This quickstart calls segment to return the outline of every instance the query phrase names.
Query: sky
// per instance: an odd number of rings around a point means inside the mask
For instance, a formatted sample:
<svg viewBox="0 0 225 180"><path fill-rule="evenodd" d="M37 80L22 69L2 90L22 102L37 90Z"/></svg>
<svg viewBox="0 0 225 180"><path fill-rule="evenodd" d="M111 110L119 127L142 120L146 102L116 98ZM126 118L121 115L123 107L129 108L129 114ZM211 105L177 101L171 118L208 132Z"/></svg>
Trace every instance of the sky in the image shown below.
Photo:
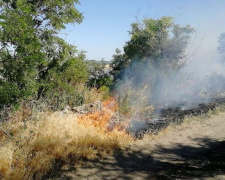
<svg viewBox="0 0 225 180"><path fill-rule="evenodd" d="M225 0L80 0L80 5L76 5L76 8L85 15L82 24L67 25L66 29L61 33L61 37L71 44L77 46L77 49L86 51L87 59L102 60L111 60L116 48L123 49L123 47L130 37L128 31L131 30L131 23L142 20L145 18L151 18L158 19L163 16L170 16L174 17L174 22L183 25L189 24L195 28L196 30L190 52L201 52L196 56L199 58L215 56L218 38L221 33L225 32L225 23L224 19L225 15Z"/></svg>

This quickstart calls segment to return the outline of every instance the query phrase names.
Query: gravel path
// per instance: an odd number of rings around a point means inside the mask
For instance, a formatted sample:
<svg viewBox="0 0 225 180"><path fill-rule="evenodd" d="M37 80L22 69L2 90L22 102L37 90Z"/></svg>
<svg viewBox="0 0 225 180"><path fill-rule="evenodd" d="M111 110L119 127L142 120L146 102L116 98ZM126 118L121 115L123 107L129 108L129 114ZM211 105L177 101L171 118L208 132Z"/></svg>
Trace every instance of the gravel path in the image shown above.
<svg viewBox="0 0 225 180"><path fill-rule="evenodd" d="M175 179L225 179L225 113L218 113L220 114L207 119L198 119L189 121L185 121L180 125L172 125L161 131L158 135L152 136L147 136L131 145L127 148L122 150L114 155L96 162L91 162L85 167L59 172L57 177L51 179L64 180L112 180L116 179L127 180L158 179L162 180Z"/></svg>

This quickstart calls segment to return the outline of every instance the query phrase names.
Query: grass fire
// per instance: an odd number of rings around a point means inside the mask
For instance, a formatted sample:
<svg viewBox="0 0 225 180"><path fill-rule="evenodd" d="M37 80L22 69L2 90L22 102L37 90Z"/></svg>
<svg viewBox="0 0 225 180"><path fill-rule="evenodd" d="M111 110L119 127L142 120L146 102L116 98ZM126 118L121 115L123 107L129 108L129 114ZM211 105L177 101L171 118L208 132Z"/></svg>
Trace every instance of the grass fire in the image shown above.
<svg viewBox="0 0 225 180"><path fill-rule="evenodd" d="M169 2L163 0L122 2L113 1L101 2L77 0L60 1L40 0L9 0L0 2L0 179L9 180L97 179L225 179L225 120L225 62L224 1L207 3L203 0L196 2L181 2L177 0ZM138 14L131 17L135 10Z"/></svg>

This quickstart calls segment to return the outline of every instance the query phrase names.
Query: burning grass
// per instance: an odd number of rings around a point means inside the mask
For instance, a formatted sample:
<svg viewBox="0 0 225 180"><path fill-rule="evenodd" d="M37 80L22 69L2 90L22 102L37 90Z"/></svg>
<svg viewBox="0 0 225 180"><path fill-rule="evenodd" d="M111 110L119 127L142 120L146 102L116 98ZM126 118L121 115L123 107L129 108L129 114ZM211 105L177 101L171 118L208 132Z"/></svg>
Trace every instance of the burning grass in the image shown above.
<svg viewBox="0 0 225 180"><path fill-rule="evenodd" d="M109 108L105 108L101 111L85 115L79 116L73 113L65 114L60 112L52 113L39 114L34 121L28 121L26 122L17 117L9 122L9 121L2 124L2 130L8 130L4 133L0 131L0 176L4 179L41 179L54 166L55 162L61 162L61 165L69 164L71 167L83 160L91 160L106 155L116 149L129 144L133 140L123 131L116 129L109 131L107 125L112 114L112 109L116 107L113 105ZM106 103L107 107L111 103Z"/></svg>
<svg viewBox="0 0 225 180"><path fill-rule="evenodd" d="M57 167L76 166L77 164L86 160L91 160L103 157L111 153L115 150L130 144L133 140L133 138L127 134L126 129L129 124L129 119L118 124L114 124L110 128L110 121L109 121L118 109L118 103L113 99L103 102L103 106L101 110L87 114L80 115L71 112L66 114L62 112L46 113L39 113L32 117L32 120L25 121L27 118L25 111L21 111L14 114L10 120L3 123L0 127L0 178L16 180L25 179L40 179L47 174L50 170L55 169L55 164L60 165ZM205 115L204 118L209 115L224 110L224 105ZM152 107L147 107L146 112L153 111Z"/></svg>

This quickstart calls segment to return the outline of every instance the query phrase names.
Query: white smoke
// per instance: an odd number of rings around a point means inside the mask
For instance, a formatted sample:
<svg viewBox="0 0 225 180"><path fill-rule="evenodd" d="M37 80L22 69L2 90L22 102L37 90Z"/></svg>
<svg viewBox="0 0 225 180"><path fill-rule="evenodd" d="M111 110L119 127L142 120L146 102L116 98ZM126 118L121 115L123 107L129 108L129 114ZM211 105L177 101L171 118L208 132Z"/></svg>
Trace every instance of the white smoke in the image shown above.
<svg viewBox="0 0 225 180"><path fill-rule="evenodd" d="M148 86L149 90L144 94L148 100L148 104L156 105L169 106L179 106L183 108L190 108L198 104L203 103L209 102L211 98L215 98L219 96L222 96L225 91L225 64L224 66L225 59L218 53L217 49L218 45L217 43L219 35L218 36L205 38L205 35L199 44L195 42L191 44L187 51L187 56L188 60L185 66L178 71L167 73L162 73L161 69L154 68L150 65L141 66L141 61L137 61L124 71L122 83L118 84L117 90L118 94L123 94L127 92L128 84L130 89L133 89L137 92L141 91L144 87ZM137 101L141 101L141 99L147 99L145 98L134 98L131 100L131 104L137 104ZM138 104L145 104L145 102L138 102ZM197 41L196 39L192 41ZM140 69L137 67L141 67ZM143 96L143 92L141 95Z"/></svg>

